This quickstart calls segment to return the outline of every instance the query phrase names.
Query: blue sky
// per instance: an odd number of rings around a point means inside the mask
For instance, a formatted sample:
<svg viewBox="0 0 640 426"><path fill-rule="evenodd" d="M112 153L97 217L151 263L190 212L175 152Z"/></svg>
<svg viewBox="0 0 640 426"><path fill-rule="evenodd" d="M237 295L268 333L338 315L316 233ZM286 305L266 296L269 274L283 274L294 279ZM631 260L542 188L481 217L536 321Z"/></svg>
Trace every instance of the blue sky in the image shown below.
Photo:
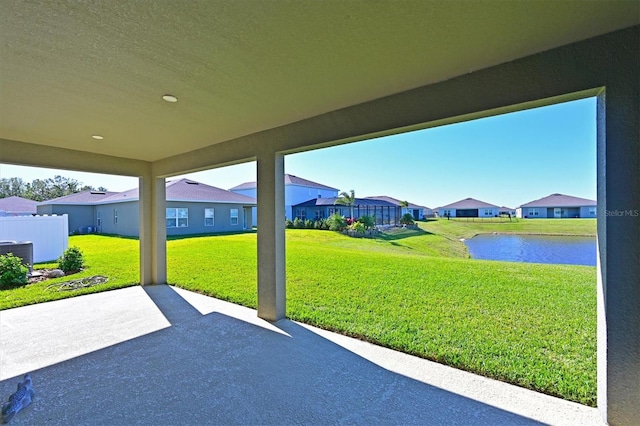
<svg viewBox="0 0 640 426"><path fill-rule="evenodd" d="M357 197L385 195L434 208L468 197L513 208L530 201L556 192L596 200L596 99L589 98L581 100L445 126L406 133L335 147L289 155L285 159L285 172L346 191L354 190ZM116 192L137 187L137 179L95 174L22 167L0 164L0 178L19 177L26 181L49 178L57 174L73 178L94 187L103 186ZM185 175L192 179L225 189L256 179L255 162Z"/></svg>

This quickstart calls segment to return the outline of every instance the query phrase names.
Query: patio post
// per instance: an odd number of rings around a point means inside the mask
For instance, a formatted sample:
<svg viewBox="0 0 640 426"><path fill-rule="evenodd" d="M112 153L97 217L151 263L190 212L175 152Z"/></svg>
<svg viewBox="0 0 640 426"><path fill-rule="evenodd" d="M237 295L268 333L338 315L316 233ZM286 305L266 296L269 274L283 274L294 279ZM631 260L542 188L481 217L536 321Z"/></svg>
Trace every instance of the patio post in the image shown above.
<svg viewBox="0 0 640 426"><path fill-rule="evenodd" d="M166 253L165 194L165 178L154 178L149 175L139 178L139 220L140 242L140 281L142 285L165 284L167 280Z"/></svg>
<svg viewBox="0 0 640 426"><path fill-rule="evenodd" d="M608 424L639 424L638 405L640 401L640 287L638 279L640 275L640 181L636 172L640 169L640 117L638 113L640 59L638 55L638 44L629 43L635 46L626 63L616 62L616 70L626 77L612 80L598 97L597 116L597 157L598 195L597 218L599 255L597 296L598 300L598 406ZM610 67L610 60L600 65L607 71ZM640 31L635 30L636 43Z"/></svg>
<svg viewBox="0 0 640 426"><path fill-rule="evenodd" d="M285 222L284 199L284 157L281 153L266 152L257 155L258 233L257 231L258 259L258 316L269 321L277 321L285 317L285 301L286 297L285 278Z"/></svg>

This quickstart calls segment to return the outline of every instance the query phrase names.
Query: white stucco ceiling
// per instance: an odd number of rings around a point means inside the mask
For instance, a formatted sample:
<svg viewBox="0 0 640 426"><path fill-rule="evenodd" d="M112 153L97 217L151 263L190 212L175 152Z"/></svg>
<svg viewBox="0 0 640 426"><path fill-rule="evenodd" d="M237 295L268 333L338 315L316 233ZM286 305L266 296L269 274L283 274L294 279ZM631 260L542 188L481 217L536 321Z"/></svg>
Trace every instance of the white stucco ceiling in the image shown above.
<svg viewBox="0 0 640 426"><path fill-rule="evenodd" d="M0 18L0 138L144 160L153 161L449 78L639 23L638 1L457 1L372 1L340 0L314 1L254 0L232 1L73 1L53 0L31 1L2 0ZM179 102L171 105L160 98L165 92L178 96ZM105 136L101 142L90 138L94 134Z"/></svg>

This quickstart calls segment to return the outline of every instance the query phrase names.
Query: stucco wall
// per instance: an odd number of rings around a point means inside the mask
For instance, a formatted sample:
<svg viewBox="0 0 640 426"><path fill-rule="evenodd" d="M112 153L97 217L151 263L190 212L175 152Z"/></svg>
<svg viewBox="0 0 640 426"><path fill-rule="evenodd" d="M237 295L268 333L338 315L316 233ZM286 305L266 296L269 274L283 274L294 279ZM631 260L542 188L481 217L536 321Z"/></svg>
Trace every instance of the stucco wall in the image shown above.
<svg viewBox="0 0 640 426"><path fill-rule="evenodd" d="M203 203L195 203L172 201L166 203L167 208L188 208L188 227L167 228L167 235L185 235L205 233L229 232L240 231L246 229L244 225L244 217L247 212L243 204ZM214 226L205 226L205 208L214 208ZM238 221L235 225L231 223L231 209L238 209ZM249 206L248 210L249 216L251 215ZM251 217L248 218L250 225Z"/></svg>
<svg viewBox="0 0 640 426"><path fill-rule="evenodd" d="M137 200L129 202L106 204L96 205L96 214L99 209L102 223L101 229L101 233L106 234L112 234L126 236L139 236L139 209ZM117 212L117 224L115 218L116 210Z"/></svg>
<svg viewBox="0 0 640 426"><path fill-rule="evenodd" d="M69 226L68 224L69 233L72 234L78 232L80 227L95 226L95 215L93 206L64 205L60 204L59 205L52 204L46 205L37 206L37 210L38 214L47 214L49 215L54 214L58 215L67 214L69 219L68 220Z"/></svg>
<svg viewBox="0 0 640 426"><path fill-rule="evenodd" d="M579 213L581 218L595 218L597 217L597 207L595 206L582 206L584 207L580 207L580 213ZM596 210L591 213L590 209L595 208Z"/></svg>

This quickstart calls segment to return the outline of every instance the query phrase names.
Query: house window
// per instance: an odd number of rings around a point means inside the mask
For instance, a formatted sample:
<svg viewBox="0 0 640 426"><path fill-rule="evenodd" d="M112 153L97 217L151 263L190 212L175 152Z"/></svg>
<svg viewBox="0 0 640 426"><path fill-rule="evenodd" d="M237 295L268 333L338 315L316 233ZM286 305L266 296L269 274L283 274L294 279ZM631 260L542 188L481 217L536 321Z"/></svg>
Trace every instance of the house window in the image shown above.
<svg viewBox="0 0 640 426"><path fill-rule="evenodd" d="M214 226L214 209L212 208L205 208L204 212L205 222L204 221L204 226Z"/></svg>
<svg viewBox="0 0 640 426"><path fill-rule="evenodd" d="M166 208L166 224L167 228L182 227L188 227L188 208Z"/></svg>
<svg viewBox="0 0 640 426"><path fill-rule="evenodd" d="M589 214L593 216L597 215L596 214L596 207L590 207L589 210Z"/></svg>
<svg viewBox="0 0 640 426"><path fill-rule="evenodd" d="M230 221L231 225L238 225L238 209L230 209Z"/></svg>
<svg viewBox="0 0 640 426"><path fill-rule="evenodd" d="M443 212L444 216L451 216L451 210L444 210Z"/></svg>
<svg viewBox="0 0 640 426"><path fill-rule="evenodd" d="M114 224L118 224L118 214L117 209L114 209L113 212Z"/></svg>
<svg viewBox="0 0 640 426"><path fill-rule="evenodd" d="M323 210L316 210L315 213L315 219L318 220L323 218Z"/></svg>
<svg viewBox="0 0 640 426"><path fill-rule="evenodd" d="M97 227L100 228L101 226L101 212L99 209L97 212Z"/></svg>
<svg viewBox="0 0 640 426"><path fill-rule="evenodd" d="M301 220L306 220L306 209L304 208L297 208L296 211L296 218L300 219Z"/></svg>
<svg viewBox="0 0 640 426"><path fill-rule="evenodd" d="M329 214L330 216L335 214L342 215L342 212L340 208L329 208Z"/></svg>
<svg viewBox="0 0 640 426"><path fill-rule="evenodd" d="M492 209L485 209L485 216L493 216L493 212Z"/></svg>
<svg viewBox="0 0 640 426"><path fill-rule="evenodd" d="M530 208L529 211L529 215L532 216L538 216L539 214L539 209L537 208Z"/></svg>

